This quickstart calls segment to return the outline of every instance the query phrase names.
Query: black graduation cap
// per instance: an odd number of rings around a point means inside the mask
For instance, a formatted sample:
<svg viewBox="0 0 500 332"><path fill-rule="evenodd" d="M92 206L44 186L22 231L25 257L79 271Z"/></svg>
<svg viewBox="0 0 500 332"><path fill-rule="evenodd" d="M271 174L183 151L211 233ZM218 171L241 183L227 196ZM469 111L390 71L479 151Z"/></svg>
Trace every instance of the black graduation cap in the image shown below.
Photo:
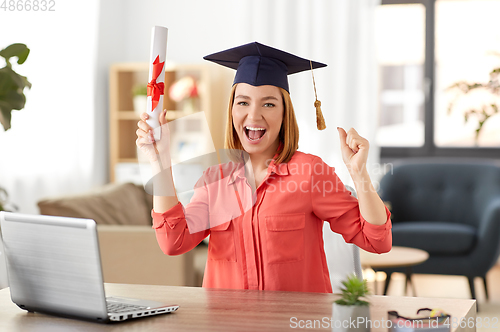
<svg viewBox="0 0 500 332"><path fill-rule="evenodd" d="M254 42L205 56L204 59L237 70L234 80L233 85L239 83L246 83L254 86L269 85L280 87L289 92L289 88L287 75L318 68L325 67L325 64L305 59L272 47L267 46L257 42ZM322 129L326 128L320 108L321 102L316 99L315 103L318 121L318 129Z"/></svg>
<svg viewBox="0 0 500 332"><path fill-rule="evenodd" d="M269 85L280 87L289 92L287 75L293 74L307 70L319 68L327 66L325 64L308 60L269 46L264 45L257 42L247 44L205 56L204 59L237 70L233 84L240 83L247 83L254 86Z"/></svg>

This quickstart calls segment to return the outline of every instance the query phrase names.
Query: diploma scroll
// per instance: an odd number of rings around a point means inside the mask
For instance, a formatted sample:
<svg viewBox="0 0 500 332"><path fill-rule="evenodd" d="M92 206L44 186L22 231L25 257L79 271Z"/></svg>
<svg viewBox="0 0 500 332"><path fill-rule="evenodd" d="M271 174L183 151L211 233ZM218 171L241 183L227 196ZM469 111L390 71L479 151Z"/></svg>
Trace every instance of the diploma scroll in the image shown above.
<svg viewBox="0 0 500 332"><path fill-rule="evenodd" d="M159 116L163 109L163 102L165 86L164 82L165 76L165 70L166 52L168 29L160 26L153 26L152 31L151 46L149 68L149 74L147 90L147 113L150 118L146 121L150 127L154 129L154 137L157 142L160 138L161 134L161 129L159 121Z"/></svg>

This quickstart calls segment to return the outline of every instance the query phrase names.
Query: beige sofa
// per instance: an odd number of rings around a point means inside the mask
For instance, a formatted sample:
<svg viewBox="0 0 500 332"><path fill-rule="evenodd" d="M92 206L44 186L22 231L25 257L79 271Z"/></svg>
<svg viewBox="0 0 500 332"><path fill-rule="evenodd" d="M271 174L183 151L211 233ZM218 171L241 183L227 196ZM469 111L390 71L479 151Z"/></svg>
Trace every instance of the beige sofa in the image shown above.
<svg viewBox="0 0 500 332"><path fill-rule="evenodd" d="M201 247L180 256L167 256L162 252L157 243L154 231L151 226L151 219L152 197L146 193L142 187L129 183L124 184L110 184L96 190L79 195L44 199L37 203L41 214L94 219L97 225L103 272L105 282L116 283L191 286L201 286L203 267L194 269L196 252L206 252L206 248Z"/></svg>
<svg viewBox="0 0 500 332"><path fill-rule="evenodd" d="M38 206L41 214L46 215L51 215L94 219L98 225L139 225L150 226L152 222L150 213L152 208L152 196L147 194L142 187L130 183L122 184L108 184L92 191L77 195L44 199L38 202Z"/></svg>

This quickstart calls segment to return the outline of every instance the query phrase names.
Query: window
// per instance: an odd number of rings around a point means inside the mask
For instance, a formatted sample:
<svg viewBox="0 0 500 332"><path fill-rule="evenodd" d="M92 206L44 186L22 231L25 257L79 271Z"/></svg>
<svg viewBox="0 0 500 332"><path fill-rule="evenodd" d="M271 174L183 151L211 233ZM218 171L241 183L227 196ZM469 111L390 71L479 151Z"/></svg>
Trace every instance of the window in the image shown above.
<svg viewBox="0 0 500 332"><path fill-rule="evenodd" d="M379 96L380 104L380 115L376 141L379 146L390 147L398 146L405 147L418 147L424 145L424 104L425 100L423 86L424 77L425 23L425 7L421 4L404 4L379 6L376 15L376 31L377 57L381 79Z"/></svg>
<svg viewBox="0 0 500 332"><path fill-rule="evenodd" d="M500 0L383 0L376 13L376 25L377 57L381 79L380 83L379 104L380 113L376 142L381 148L381 161L386 162L397 158L438 156L500 158L500 110L496 114L491 104L500 105L500 97L482 89L466 94L460 93L458 89L446 89L458 81L486 83L490 80L489 72L500 67L500 31L497 27L495 13L500 12ZM484 108L490 116L484 123L478 136L476 132L484 115L466 112L474 110L481 114Z"/></svg>
<svg viewBox="0 0 500 332"><path fill-rule="evenodd" d="M488 83L490 70L500 67L500 31L498 27L498 14L500 10L500 1L483 0L465 1L438 0L435 5L436 15L436 25L435 36L436 40L435 55L436 88L434 120L435 124L434 141L437 146L477 147L500 147L500 114L490 117L481 129L476 141L476 133L481 117L472 114L465 122L465 113L470 110L477 110L482 111L482 107L494 103L500 105L498 95L496 97L488 91L474 91L466 95L451 91L444 93L445 89L458 81ZM449 113L448 106L455 98L455 94L458 98ZM489 107L485 110L489 114L493 114L493 110Z"/></svg>

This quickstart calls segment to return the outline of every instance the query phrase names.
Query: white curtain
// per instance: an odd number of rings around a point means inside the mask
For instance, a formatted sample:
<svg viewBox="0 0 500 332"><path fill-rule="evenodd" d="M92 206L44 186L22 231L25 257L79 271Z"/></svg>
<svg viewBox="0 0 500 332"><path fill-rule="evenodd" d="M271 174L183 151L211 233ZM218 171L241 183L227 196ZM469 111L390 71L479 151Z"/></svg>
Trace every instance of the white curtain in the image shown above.
<svg viewBox="0 0 500 332"><path fill-rule="evenodd" d="M376 6L380 4L380 0L282 0L278 1L250 0L241 5L242 18L248 20L248 24L240 24L241 34L246 41L258 41L313 60L326 63L328 67L314 70L318 98L322 103L322 109L328 129L321 131L316 130L315 109L313 105L315 99L311 75L309 71L289 76L291 96L299 123L300 133L299 150L320 156L331 166L335 167L338 175L345 184L354 186L341 157L337 126L348 129L352 127L371 142L368 167L375 185L378 178L379 149L375 145L375 131L377 127L377 108L378 78L374 40L374 18ZM348 274L354 272L353 246L345 244L340 235L332 233L327 222L324 231L325 250L334 291L339 292L340 282Z"/></svg>
<svg viewBox="0 0 500 332"><path fill-rule="evenodd" d="M0 128L0 187L7 189L11 200L18 206L21 213L38 213L36 202L43 197L81 192L95 185L96 176L94 146L96 136L94 123L96 115L94 111L94 88L98 9L98 0L80 2L55 2L54 11L30 10L14 11L3 14L0 20L0 30L2 34L0 49L14 43L24 43L32 50L24 65L13 64L14 69L28 78L32 85L31 90L26 89L27 103L22 111L13 111L12 128L5 132Z"/></svg>

